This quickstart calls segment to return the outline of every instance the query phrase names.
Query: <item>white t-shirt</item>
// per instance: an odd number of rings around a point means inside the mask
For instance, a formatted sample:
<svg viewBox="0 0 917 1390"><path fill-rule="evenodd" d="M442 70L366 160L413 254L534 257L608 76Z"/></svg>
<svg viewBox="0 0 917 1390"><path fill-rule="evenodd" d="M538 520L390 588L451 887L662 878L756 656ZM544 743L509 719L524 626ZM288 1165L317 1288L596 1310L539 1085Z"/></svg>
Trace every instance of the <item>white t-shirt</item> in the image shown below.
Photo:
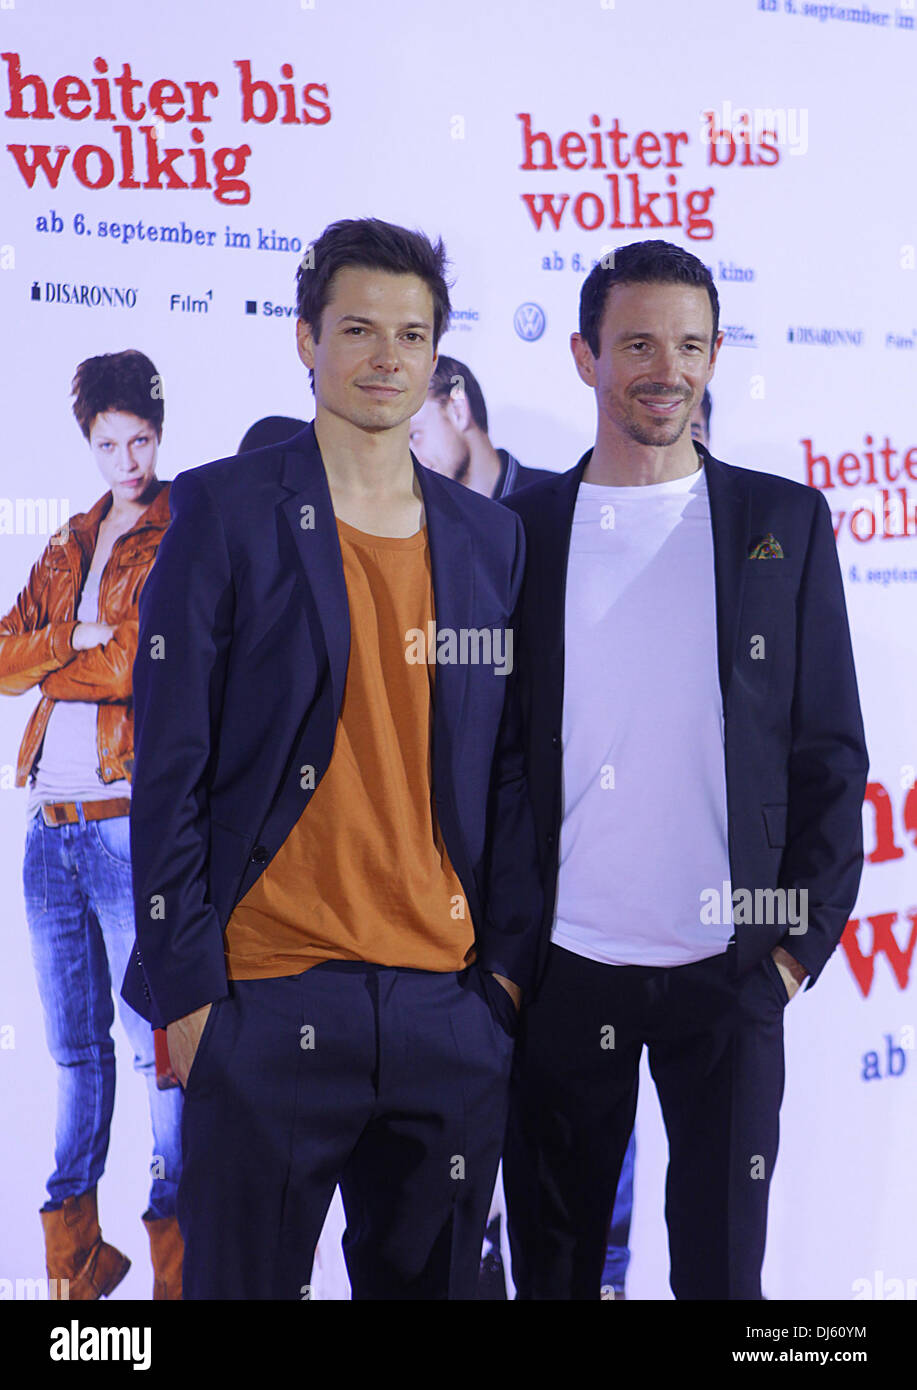
<svg viewBox="0 0 917 1390"><path fill-rule="evenodd" d="M553 942L579 955L613 965L677 966L723 953L732 933L722 706L718 676L713 544L705 475L702 467L690 476L654 485L617 487L580 483L575 506L566 580L563 742L563 814ZM709 911L710 889L722 895L719 914Z"/></svg>
<svg viewBox="0 0 917 1390"><path fill-rule="evenodd" d="M41 804L62 801L101 800L131 795L131 782L122 777L104 784L99 778L98 721L99 703L60 699L54 705L30 782L26 810L27 820L37 813ZM80 622L98 622L101 573L92 573L85 578L75 616Z"/></svg>

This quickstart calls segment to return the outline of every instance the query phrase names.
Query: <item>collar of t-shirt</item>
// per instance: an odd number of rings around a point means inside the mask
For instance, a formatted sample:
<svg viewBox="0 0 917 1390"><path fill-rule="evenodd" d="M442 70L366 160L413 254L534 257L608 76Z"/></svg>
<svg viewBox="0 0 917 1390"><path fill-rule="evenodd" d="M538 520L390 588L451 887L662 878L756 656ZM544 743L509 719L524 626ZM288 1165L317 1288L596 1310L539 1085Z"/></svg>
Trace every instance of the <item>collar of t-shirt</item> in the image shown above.
<svg viewBox="0 0 917 1390"><path fill-rule="evenodd" d="M622 500L674 496L681 494L706 492L706 480L703 464L698 469L684 476L654 484L638 485L609 485L581 482L578 489L577 498L581 497L596 500L614 498Z"/></svg>

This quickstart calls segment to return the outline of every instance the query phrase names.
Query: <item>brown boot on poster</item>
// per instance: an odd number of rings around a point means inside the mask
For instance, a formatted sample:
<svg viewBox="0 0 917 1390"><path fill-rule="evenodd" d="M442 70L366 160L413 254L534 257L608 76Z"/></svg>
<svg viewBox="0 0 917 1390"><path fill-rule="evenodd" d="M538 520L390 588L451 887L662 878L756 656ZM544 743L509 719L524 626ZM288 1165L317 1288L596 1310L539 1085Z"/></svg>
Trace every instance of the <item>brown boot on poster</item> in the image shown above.
<svg viewBox="0 0 917 1390"><path fill-rule="evenodd" d="M182 1278L183 1242L176 1216L154 1219L148 1211L142 1218L149 1235L154 1277L153 1300L182 1300Z"/></svg>
<svg viewBox="0 0 917 1390"><path fill-rule="evenodd" d="M67 1198L60 1209L40 1212L45 1241L47 1274L49 1282L49 1299L68 1299L72 1301L90 1301L109 1296L129 1271L131 1261L113 1246L103 1241L98 1222L96 1188L79 1196Z"/></svg>

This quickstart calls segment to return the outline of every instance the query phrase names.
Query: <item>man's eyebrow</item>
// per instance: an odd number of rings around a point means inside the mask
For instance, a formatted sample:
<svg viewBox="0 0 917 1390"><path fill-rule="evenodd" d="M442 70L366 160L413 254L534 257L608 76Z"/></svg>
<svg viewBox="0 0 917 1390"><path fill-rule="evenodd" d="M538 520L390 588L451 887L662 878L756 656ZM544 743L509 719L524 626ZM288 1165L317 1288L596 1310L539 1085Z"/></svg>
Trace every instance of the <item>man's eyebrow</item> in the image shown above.
<svg viewBox="0 0 917 1390"><path fill-rule="evenodd" d="M655 340L655 336L652 332L646 331L639 331L625 330L616 335L616 341L624 341L630 339L640 339ZM690 331L682 335L680 341L697 341L704 342L708 341L706 333L699 331Z"/></svg>
<svg viewBox="0 0 917 1390"><path fill-rule="evenodd" d="M370 318L354 314L343 314L335 321L340 324L347 321L372 326L377 322ZM411 329L420 328L431 330L432 326L428 321L422 320L414 320L403 323L398 326L402 329L408 328Z"/></svg>

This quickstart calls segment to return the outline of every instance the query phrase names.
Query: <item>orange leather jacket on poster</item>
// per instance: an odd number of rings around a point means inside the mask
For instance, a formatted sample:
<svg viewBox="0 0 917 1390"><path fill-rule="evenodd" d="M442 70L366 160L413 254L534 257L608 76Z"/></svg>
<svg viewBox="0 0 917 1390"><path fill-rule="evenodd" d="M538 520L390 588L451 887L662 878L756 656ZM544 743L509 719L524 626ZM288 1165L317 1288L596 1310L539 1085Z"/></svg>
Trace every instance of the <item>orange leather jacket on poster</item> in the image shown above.
<svg viewBox="0 0 917 1390"><path fill-rule="evenodd" d="M75 652L71 645L79 594L90 567L101 521L110 509L112 496L109 490L88 512L75 514L49 541L12 609L0 621L0 694L19 694L39 684L41 699L28 722L19 752L15 786L24 786L41 748L47 725L56 700L98 701L97 742L99 781L105 783L132 776L134 763L132 673L138 638L138 598L170 519L168 482L161 482L159 492L131 529L116 539L101 577L98 621L113 626L113 636L106 644Z"/></svg>

